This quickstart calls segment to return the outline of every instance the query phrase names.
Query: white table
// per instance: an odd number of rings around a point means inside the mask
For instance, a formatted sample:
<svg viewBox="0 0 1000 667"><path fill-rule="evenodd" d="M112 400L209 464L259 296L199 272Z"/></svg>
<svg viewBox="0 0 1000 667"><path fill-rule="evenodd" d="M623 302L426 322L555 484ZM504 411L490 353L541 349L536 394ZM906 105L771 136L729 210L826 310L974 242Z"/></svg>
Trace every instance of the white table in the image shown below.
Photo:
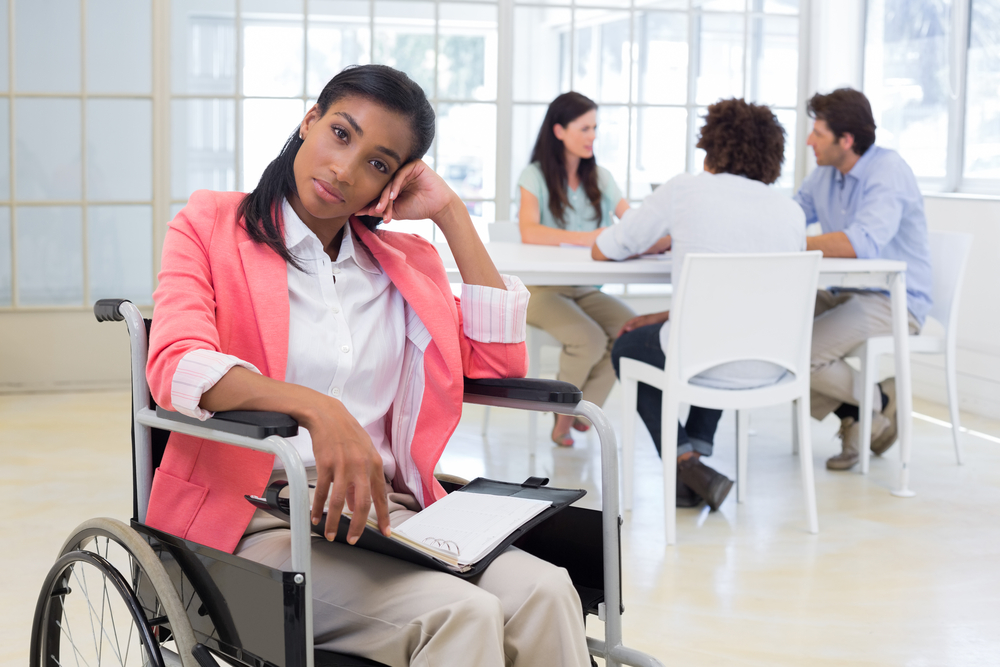
<svg viewBox="0 0 1000 667"><path fill-rule="evenodd" d="M643 258L617 262L601 262L590 259L590 248L574 248L512 243L492 242L486 246L499 272L518 276L525 284L544 285L576 285L618 283L667 283L670 279L673 264L668 255L660 258ZM912 444L912 392L909 353L908 315L906 297L905 262L886 260L826 259L821 260L819 283L823 287L881 288L890 291L892 308L901 468L899 487L891 494L902 497L912 497L915 493L909 489L909 466ZM461 282L460 276L447 244L437 244L449 277L454 282Z"/></svg>

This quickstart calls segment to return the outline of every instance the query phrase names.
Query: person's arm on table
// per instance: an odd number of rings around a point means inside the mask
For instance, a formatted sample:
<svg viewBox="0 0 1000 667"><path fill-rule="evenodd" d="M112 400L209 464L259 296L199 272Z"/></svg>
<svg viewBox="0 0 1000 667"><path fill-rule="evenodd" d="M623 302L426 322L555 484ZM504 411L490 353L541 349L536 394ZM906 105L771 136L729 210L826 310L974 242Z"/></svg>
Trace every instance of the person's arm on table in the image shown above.
<svg viewBox="0 0 1000 667"><path fill-rule="evenodd" d="M832 232L830 233L807 237L806 242L806 249L809 251L818 250L822 251L824 257L839 258L857 258L855 251L848 237L844 232Z"/></svg>
<svg viewBox="0 0 1000 667"><path fill-rule="evenodd" d="M560 229L545 226L540 223L540 211L538 198L521 186L521 201L519 211L519 226L522 243L546 245L554 245L567 244L583 246L590 246L600 233L601 229L585 232ZM625 211L629 207L625 202Z"/></svg>

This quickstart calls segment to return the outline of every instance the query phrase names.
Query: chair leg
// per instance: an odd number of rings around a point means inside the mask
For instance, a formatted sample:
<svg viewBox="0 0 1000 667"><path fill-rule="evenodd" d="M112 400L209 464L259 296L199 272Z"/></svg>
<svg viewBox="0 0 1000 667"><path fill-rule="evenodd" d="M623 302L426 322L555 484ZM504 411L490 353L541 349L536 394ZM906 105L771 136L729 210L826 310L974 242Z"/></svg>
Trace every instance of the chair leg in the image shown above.
<svg viewBox="0 0 1000 667"><path fill-rule="evenodd" d="M481 428L481 434L484 438L487 435L490 415L490 406L484 406L483 418Z"/></svg>
<svg viewBox="0 0 1000 667"><path fill-rule="evenodd" d="M798 419L798 412L793 402L791 413L792 411L792 455L799 455L799 445L798 434L799 430Z"/></svg>
<svg viewBox="0 0 1000 667"><path fill-rule="evenodd" d="M869 469L873 402L876 367L875 358L868 352L867 345L865 351L860 360L861 369L857 379L863 386L855 388L855 394L859 400L859 409L860 436L859 440L860 470L861 474L867 474Z"/></svg>
<svg viewBox="0 0 1000 667"><path fill-rule="evenodd" d="M621 445L622 451L622 489L624 510L631 511L633 507L634 493L634 479L635 465L634 461L635 437L635 422L637 415L637 379L624 376L621 379L622 392L623 420Z"/></svg>
<svg viewBox="0 0 1000 667"><path fill-rule="evenodd" d="M736 410L736 417L737 461L737 503L744 503L746 495L749 440L749 410Z"/></svg>
<svg viewBox="0 0 1000 667"><path fill-rule="evenodd" d="M945 356L946 383L953 438L956 458L958 465L963 464L960 440L960 419L957 389L956 362L954 345L950 345L947 349Z"/></svg>
<svg viewBox="0 0 1000 667"><path fill-rule="evenodd" d="M811 431L809 401L807 397L793 401L798 414L798 424L799 428L798 437L800 444L800 460L803 490L805 499L809 530L812 534L818 533L818 523L811 443Z"/></svg>
<svg viewBox="0 0 1000 667"><path fill-rule="evenodd" d="M528 446L530 459L534 460L536 456L537 444L537 434L538 412L534 411L529 411L528 416Z"/></svg>
<svg viewBox="0 0 1000 667"><path fill-rule="evenodd" d="M663 473L665 528L666 544L671 545L676 544L676 506L677 426L679 406L677 402L669 398L668 393L665 389L661 406L662 413L661 436L661 449Z"/></svg>

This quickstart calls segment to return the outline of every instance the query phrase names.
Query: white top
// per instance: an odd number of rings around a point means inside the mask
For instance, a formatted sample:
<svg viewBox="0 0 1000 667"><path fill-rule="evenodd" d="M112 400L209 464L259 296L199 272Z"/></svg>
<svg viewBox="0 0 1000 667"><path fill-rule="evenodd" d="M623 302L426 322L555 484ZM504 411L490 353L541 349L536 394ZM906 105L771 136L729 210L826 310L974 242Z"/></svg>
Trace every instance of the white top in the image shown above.
<svg viewBox="0 0 1000 667"><path fill-rule="evenodd" d="M286 201L282 209L286 245L305 271L287 265L289 300L289 344L285 381L298 384L339 399L369 435L382 460L386 479L393 480L397 467L387 433L389 412L402 380L407 334L425 346L430 336L370 252L354 237L350 224L346 225L337 261L330 260L317 236L305 225ZM462 284L463 330L467 337L484 342L523 342L528 292L519 279L503 275L507 290ZM179 363L172 380L171 401L177 412L204 420L214 414L199 407L201 396L234 366L242 366L259 373L257 367L234 356L211 350L201 349L188 352ZM289 438L307 467L316 465L309 431L300 427L297 437ZM276 457L274 467L283 467Z"/></svg>
<svg viewBox="0 0 1000 667"><path fill-rule="evenodd" d="M795 252L805 250L805 215L793 200L760 182L738 175L703 172L697 175L680 174L661 186L645 198L641 207L629 209L618 224L603 232L595 242L608 259L621 260L645 251L666 234L672 235L673 266L679 277L686 253L752 253ZM773 383L783 375L785 370L767 362L749 361L724 365L701 374L692 380L693 384L728 389L746 389ZM669 320L660 331L661 346L666 353L670 327Z"/></svg>

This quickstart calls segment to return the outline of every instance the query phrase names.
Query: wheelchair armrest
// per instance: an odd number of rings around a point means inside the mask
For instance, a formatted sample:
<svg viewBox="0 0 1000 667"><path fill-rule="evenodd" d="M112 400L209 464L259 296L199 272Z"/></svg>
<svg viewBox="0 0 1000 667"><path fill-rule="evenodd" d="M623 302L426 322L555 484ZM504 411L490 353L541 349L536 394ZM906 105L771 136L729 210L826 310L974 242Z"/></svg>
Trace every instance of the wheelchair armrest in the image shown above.
<svg viewBox="0 0 1000 667"><path fill-rule="evenodd" d="M469 395L559 404L576 404L582 400L582 392L576 386L566 382L534 378L475 379L465 378L464 383L464 394Z"/></svg>
<svg viewBox="0 0 1000 667"><path fill-rule="evenodd" d="M283 413L259 411L230 411L218 412L210 419L203 421L156 406L156 415L164 419L262 440L273 435L288 437L298 435L298 425L295 419Z"/></svg>

